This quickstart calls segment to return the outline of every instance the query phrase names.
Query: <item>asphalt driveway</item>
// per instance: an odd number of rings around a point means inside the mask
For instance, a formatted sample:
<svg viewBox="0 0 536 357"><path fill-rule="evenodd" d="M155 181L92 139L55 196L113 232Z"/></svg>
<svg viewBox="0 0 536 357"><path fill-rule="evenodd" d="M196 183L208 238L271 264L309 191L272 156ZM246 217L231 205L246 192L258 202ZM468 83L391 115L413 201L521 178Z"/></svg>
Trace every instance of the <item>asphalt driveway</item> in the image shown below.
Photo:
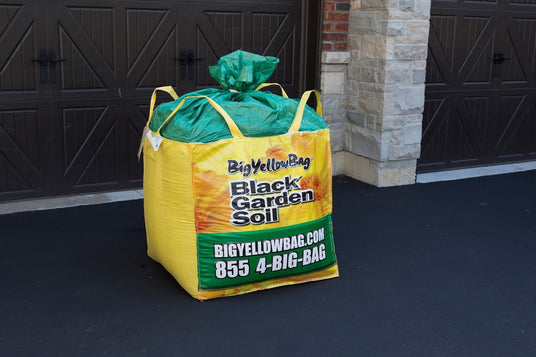
<svg viewBox="0 0 536 357"><path fill-rule="evenodd" d="M147 257L142 200L0 216L0 352L5 356L139 356L179 356L183 355L222 356L536 356L536 170L520 173L457 181L378 189L340 176L334 184L334 236L341 277L336 279L280 288L234 297L198 302L185 293L165 270Z"/></svg>

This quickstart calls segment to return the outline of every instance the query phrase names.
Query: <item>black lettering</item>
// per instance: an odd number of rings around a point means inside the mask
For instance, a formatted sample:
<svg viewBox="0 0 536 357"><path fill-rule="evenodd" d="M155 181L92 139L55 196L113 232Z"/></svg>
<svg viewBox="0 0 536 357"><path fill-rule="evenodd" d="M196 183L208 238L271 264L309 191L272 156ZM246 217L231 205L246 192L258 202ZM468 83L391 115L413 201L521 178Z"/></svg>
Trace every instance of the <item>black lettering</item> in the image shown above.
<svg viewBox="0 0 536 357"><path fill-rule="evenodd" d="M261 165L261 160L259 159L258 158L256 162L254 159L251 159L251 165L253 169L253 174L257 174Z"/></svg>
<svg viewBox="0 0 536 357"><path fill-rule="evenodd" d="M303 162L304 170L308 170L310 167L311 162L311 158L305 158Z"/></svg>
<svg viewBox="0 0 536 357"><path fill-rule="evenodd" d="M243 167L243 176L245 177L249 177L251 173L251 165L249 164L245 164Z"/></svg>
<svg viewBox="0 0 536 357"><path fill-rule="evenodd" d="M249 191L247 187L247 181L231 181L230 184L230 195L232 196L241 195L245 195L249 194Z"/></svg>
<svg viewBox="0 0 536 357"><path fill-rule="evenodd" d="M295 205L301 203L301 194L298 192L293 192L295 193L291 193L288 197L288 200L290 204Z"/></svg>
<svg viewBox="0 0 536 357"><path fill-rule="evenodd" d="M257 184L257 190L258 194L263 194L270 193L271 191L270 183L268 182L261 182Z"/></svg>
<svg viewBox="0 0 536 357"><path fill-rule="evenodd" d="M239 163L235 160L228 160L228 173L230 174L234 174L240 171L238 167Z"/></svg>
<svg viewBox="0 0 536 357"><path fill-rule="evenodd" d="M314 201L314 191L310 189L309 189L301 192L301 199L302 203L305 203Z"/></svg>
<svg viewBox="0 0 536 357"><path fill-rule="evenodd" d="M265 208L265 202L263 198L255 198L251 200L251 209L260 209Z"/></svg>
<svg viewBox="0 0 536 357"><path fill-rule="evenodd" d="M285 186L287 191L295 190L299 190L302 188L301 187L298 183L298 182L301 178L301 176L296 177L291 179L291 176L288 175L284 177L285 181Z"/></svg>
<svg viewBox="0 0 536 357"><path fill-rule="evenodd" d="M266 198L266 207L272 207L273 205L274 200L274 196L269 196L267 197Z"/></svg>
<svg viewBox="0 0 536 357"><path fill-rule="evenodd" d="M249 200L248 196L237 196L231 199L231 207L235 210L248 210L250 207Z"/></svg>
<svg viewBox="0 0 536 357"><path fill-rule="evenodd" d="M276 180L272 182L271 187L273 192L280 192L284 190L285 188L285 182L281 180Z"/></svg>
<svg viewBox="0 0 536 357"><path fill-rule="evenodd" d="M281 207L288 206L288 194L285 190L281 195L275 197L275 202L277 206Z"/></svg>
<svg viewBox="0 0 536 357"><path fill-rule="evenodd" d="M299 163L297 162L298 156L294 154L289 154L288 157L288 165L291 167L293 167L297 165Z"/></svg>
<svg viewBox="0 0 536 357"><path fill-rule="evenodd" d="M265 219L265 217L263 213L258 212L251 215L250 218L252 224L257 225L264 223Z"/></svg>
<svg viewBox="0 0 536 357"><path fill-rule="evenodd" d="M249 215L247 211L235 211L237 212L233 212L232 217L231 223L236 226L245 226L249 224L250 224Z"/></svg>
<svg viewBox="0 0 536 357"><path fill-rule="evenodd" d="M249 181L250 187L250 189L251 195L255 195L256 193L256 180L254 179Z"/></svg>

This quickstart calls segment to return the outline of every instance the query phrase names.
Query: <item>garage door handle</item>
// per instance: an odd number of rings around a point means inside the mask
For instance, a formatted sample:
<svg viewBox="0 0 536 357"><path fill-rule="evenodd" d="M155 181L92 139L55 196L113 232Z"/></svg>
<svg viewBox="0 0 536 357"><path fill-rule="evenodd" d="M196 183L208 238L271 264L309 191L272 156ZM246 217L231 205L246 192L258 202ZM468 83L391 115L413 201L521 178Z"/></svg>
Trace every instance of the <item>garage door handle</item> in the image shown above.
<svg viewBox="0 0 536 357"><path fill-rule="evenodd" d="M193 65L195 62L203 60L203 58L196 58L193 50L189 50L188 55L188 65Z"/></svg>
<svg viewBox="0 0 536 357"><path fill-rule="evenodd" d="M188 66L191 67L195 64L195 62L203 60L203 58L199 58L195 57L194 52L191 48L188 52ZM188 75L188 79L190 80L194 80L194 69L192 68L190 68Z"/></svg>
<svg viewBox="0 0 536 357"><path fill-rule="evenodd" d="M48 61L47 50L45 49L41 49L40 51L39 58L32 58L31 61L38 62L39 62L40 70L40 82L45 84L48 80L48 72L47 74Z"/></svg>
<svg viewBox="0 0 536 357"><path fill-rule="evenodd" d="M186 49L185 51L184 49L180 51L180 57L175 57L174 59L179 61L179 63L181 66L180 73L181 71L181 80L183 80L186 78L187 70L185 65L188 63L188 59Z"/></svg>
<svg viewBox="0 0 536 357"><path fill-rule="evenodd" d="M50 70L50 83L52 83L52 84L56 83L56 64L59 62L63 62L67 60L64 58L56 58L56 54L54 50L50 48L48 55Z"/></svg>
<svg viewBox="0 0 536 357"><path fill-rule="evenodd" d="M490 59L491 59L493 63L492 76L493 77L501 77L502 75L502 64L505 60L509 60L510 58L505 57L503 52L501 51L496 51Z"/></svg>
<svg viewBox="0 0 536 357"><path fill-rule="evenodd" d="M175 57L174 59L180 61L178 62L182 65L187 65L192 66L195 62L203 60L205 58L199 58L195 57L194 52L193 50L189 50L187 53L186 50L181 50L180 55L180 57Z"/></svg>
<svg viewBox="0 0 536 357"><path fill-rule="evenodd" d="M68 59L62 58L58 58L57 60L55 52L53 49L50 49L49 52L49 58L50 66L55 66L56 64L56 63L65 61Z"/></svg>
<svg viewBox="0 0 536 357"><path fill-rule="evenodd" d="M174 59L179 61L180 65L186 65L188 61L188 56L187 58L186 52L185 50L181 50L180 53L180 57L175 57Z"/></svg>
<svg viewBox="0 0 536 357"><path fill-rule="evenodd" d="M191 67L195 64L195 62L203 60L202 58L195 57L194 51L192 49L186 50L182 49L180 52L180 56L173 59L178 60L181 66L181 80L185 80L188 72L188 79L193 81L194 77L194 72L191 68L187 70L186 66Z"/></svg>

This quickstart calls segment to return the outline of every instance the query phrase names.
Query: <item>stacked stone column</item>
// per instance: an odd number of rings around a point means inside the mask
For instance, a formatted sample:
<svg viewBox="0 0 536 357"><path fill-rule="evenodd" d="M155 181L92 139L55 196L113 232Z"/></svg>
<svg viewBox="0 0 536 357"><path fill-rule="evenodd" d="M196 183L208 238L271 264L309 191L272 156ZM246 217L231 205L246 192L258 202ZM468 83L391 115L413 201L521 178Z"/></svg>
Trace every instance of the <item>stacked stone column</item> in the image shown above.
<svg viewBox="0 0 536 357"><path fill-rule="evenodd" d="M347 98L346 93L347 89L348 67L350 60L350 52L344 51L337 51L333 52L325 51L322 54L321 85L323 116L330 130L333 170L333 175L347 173L344 169L344 146L347 124L348 111L347 106Z"/></svg>
<svg viewBox="0 0 536 357"><path fill-rule="evenodd" d="M347 102L348 120L345 135L343 164L340 164L343 172L359 180L378 186L388 186L414 183L416 163L420 153L425 78L430 5L430 0L351 0L348 37L350 56L345 93Z"/></svg>

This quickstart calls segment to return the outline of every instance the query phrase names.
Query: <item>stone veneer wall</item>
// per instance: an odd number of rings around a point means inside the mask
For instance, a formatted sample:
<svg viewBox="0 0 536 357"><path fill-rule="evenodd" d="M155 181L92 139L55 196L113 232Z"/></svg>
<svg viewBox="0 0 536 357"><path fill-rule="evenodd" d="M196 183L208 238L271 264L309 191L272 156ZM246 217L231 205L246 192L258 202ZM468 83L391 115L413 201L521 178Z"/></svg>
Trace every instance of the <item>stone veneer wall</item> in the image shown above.
<svg viewBox="0 0 536 357"><path fill-rule="evenodd" d="M424 106L424 95L430 7L430 0L352 0L349 21L349 29L348 40L351 53L351 61L349 65L347 91L349 118L345 144L346 154L344 161L345 171L353 177L378 186L386 186L415 183L416 161L420 154L420 147L422 128L422 114Z"/></svg>
<svg viewBox="0 0 536 357"><path fill-rule="evenodd" d="M416 161L420 154L427 48L429 25L430 0L351 0L349 6L340 6L337 11L337 1L324 1L324 27L321 75L321 87L324 105L324 115L332 133L333 168L334 174L344 173L362 181L378 186L388 186L415 183ZM327 36L331 30L335 31L337 27L325 24L344 20L343 12L349 8L347 41L349 51L328 51L336 48L325 46L328 39L343 40L340 32L335 36Z"/></svg>
<svg viewBox="0 0 536 357"><path fill-rule="evenodd" d="M347 99L346 92L347 88L348 64L350 61L350 52L328 52L326 51L322 53L321 90L322 96L323 116L330 130L333 164L332 170L334 175L345 173L344 169L343 154L348 119Z"/></svg>
<svg viewBox="0 0 536 357"><path fill-rule="evenodd" d="M348 36L350 0L324 0L322 45L321 70L321 86L323 110L324 117L330 130L333 158L333 174L339 174L344 173L343 153L345 132L348 119L348 115L346 95L348 72L348 65L350 61L350 54L347 50L348 46Z"/></svg>

